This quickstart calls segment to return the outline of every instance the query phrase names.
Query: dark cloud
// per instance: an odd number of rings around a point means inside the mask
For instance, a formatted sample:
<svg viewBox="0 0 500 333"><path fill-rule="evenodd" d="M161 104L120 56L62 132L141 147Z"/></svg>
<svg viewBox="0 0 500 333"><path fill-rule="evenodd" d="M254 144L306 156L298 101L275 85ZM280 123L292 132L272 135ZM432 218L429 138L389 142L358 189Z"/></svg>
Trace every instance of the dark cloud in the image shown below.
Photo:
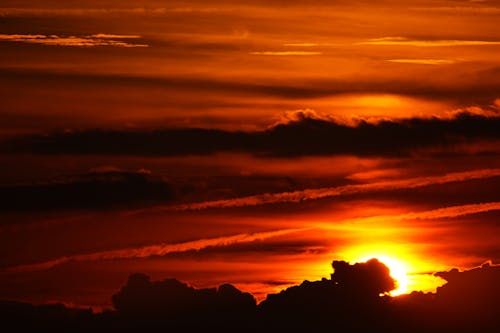
<svg viewBox="0 0 500 333"><path fill-rule="evenodd" d="M465 111L449 118L414 118L399 120L386 120L375 123L360 121L355 127L329 120L306 117L286 123L276 125L265 131L249 132L194 128L167 129L148 131L90 130L70 132L58 132L46 135L21 137L4 143L1 149L5 152L26 152L38 154L100 154L123 155L166 156L200 155L221 152L245 152L257 155L289 157L311 155L333 155L342 154L363 155L404 156L421 149L438 149L437 154L446 154L446 148L454 145L458 146L475 142L500 139L500 117L470 113ZM461 150L452 149L456 154Z"/></svg>
<svg viewBox="0 0 500 333"><path fill-rule="evenodd" d="M441 272L434 274L449 282L437 290L437 299L441 307L448 310L452 315L468 315L473 314L477 316L476 320L485 320L500 315L500 287L499 283L500 279L500 267L492 265L491 263L487 263L479 267L461 273L457 268L447 272Z"/></svg>
<svg viewBox="0 0 500 333"><path fill-rule="evenodd" d="M35 184L0 186L0 212L21 211L71 209L84 209L88 208L99 209L107 209L125 205L131 205L135 206L148 203L170 202L175 196L175 191L171 184L158 177L153 176L146 170L140 170L136 172L131 172L109 169L95 169L88 173L65 178L44 183Z"/></svg>
<svg viewBox="0 0 500 333"><path fill-rule="evenodd" d="M120 315L133 319L148 320L160 318L167 321L177 322L188 321L194 315L198 322L193 324L202 325L208 321L222 322L240 319L249 315L256 309L256 302L252 295L240 291L231 285L225 284L216 289L196 289L175 279L169 279L157 282L151 282L148 276L141 274L135 274L130 276L126 285L116 294L112 298L114 306Z"/></svg>
<svg viewBox="0 0 500 333"><path fill-rule="evenodd" d="M121 329L126 331L140 329L144 330L171 329L179 330L200 329L223 331L264 332L288 331L293 332L330 329L343 332L467 332L472 331L489 332L498 331L498 311L500 266L488 264L466 271L453 270L436 274L448 282L434 294L418 292L398 297L380 296L378 292L385 292L395 287L387 267L375 258L365 263L350 264L340 261L333 261L334 272L331 278L311 282L307 281L272 295L258 305L253 297L228 284L216 288L198 289L174 279L153 282L146 274L132 274L126 283L112 298L115 309L96 314L84 309L73 309L60 304L48 305L35 305L13 302L0 302L0 317L5 324L13 324L20 328L30 327L101 331Z"/></svg>

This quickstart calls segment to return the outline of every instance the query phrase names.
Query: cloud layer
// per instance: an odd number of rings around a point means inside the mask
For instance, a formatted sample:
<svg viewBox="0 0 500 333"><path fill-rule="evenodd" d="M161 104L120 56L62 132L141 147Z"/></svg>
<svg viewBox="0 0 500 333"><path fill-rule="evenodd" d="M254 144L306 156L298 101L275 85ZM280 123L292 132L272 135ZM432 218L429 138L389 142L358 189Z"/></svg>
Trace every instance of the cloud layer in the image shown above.
<svg viewBox="0 0 500 333"><path fill-rule="evenodd" d="M436 117L393 120L383 120L373 123L362 120L353 126L304 114L299 119L278 124L268 130L252 132L237 132L212 129L188 128L156 130L152 131L127 131L93 130L57 133L41 136L26 137L11 141L3 145L3 151L12 152L27 152L39 154L93 154L171 156L200 155L224 152L244 152L258 155L286 157L316 155L406 156L427 148L447 150L456 146L489 140L500 140L500 118L497 110L482 111L478 109L474 112L466 110L455 114L449 118Z"/></svg>

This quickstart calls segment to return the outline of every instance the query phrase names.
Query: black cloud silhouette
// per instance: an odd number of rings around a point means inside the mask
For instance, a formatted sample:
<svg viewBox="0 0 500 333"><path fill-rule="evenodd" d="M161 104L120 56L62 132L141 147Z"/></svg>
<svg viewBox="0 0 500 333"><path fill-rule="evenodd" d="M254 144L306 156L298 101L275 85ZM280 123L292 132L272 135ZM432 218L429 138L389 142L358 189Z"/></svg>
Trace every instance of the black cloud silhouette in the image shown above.
<svg viewBox="0 0 500 333"><path fill-rule="evenodd" d="M125 285L112 298L115 310L96 313L83 309L72 309L60 304L48 305L36 305L14 302L0 302L0 318L7 327L80 331L91 330L97 332L113 331L202 330L225 332L274 332L278 331L299 332L318 330L329 330L337 332L481 332L498 332L500 265L486 264L480 267L461 272L455 269L448 272L435 273L448 282L434 294L418 292L397 297L381 296L377 292L386 292L395 286L386 266L376 260L365 263L351 265L345 262L334 261L332 279L311 282L305 281L300 285L291 287L277 294L268 295L267 299L258 305L250 294L242 292L228 284L208 289L197 289L174 279L153 282L145 274L132 274Z"/></svg>
<svg viewBox="0 0 500 333"><path fill-rule="evenodd" d="M344 289L349 290L363 296L363 295L375 297L382 293L386 293L396 288L396 281L391 277L389 269L383 264L376 259L372 259L364 263L358 263L351 265L344 261L333 261L332 265L334 272L331 276L332 283L333 282Z"/></svg>
<svg viewBox="0 0 500 333"><path fill-rule="evenodd" d="M0 212L66 209L82 209L86 208L103 209L112 208L121 205L138 205L142 203L161 202L167 202L175 197L175 192L173 186L162 179L143 172L129 172L116 170L118 171L92 172L46 183L23 185L0 186Z"/></svg>
<svg viewBox="0 0 500 333"><path fill-rule="evenodd" d="M168 279L157 282L151 282L149 276L142 274L134 274L129 277L126 285L116 294L112 298L115 307L119 313L134 318L160 318L172 320L186 319L192 315L203 316L230 315L237 316L243 314L249 314L256 307L256 301L249 293L243 293L230 284L224 284L218 288L204 289L196 289L175 279Z"/></svg>
<svg viewBox="0 0 500 333"><path fill-rule="evenodd" d="M450 313L459 316L475 314L478 321L500 316L500 270L498 266L492 266L489 262L480 267L463 272L456 269L446 272L441 272L434 274L449 282L443 286L438 288L437 293L438 297L437 299L441 307L448 309Z"/></svg>
<svg viewBox="0 0 500 333"><path fill-rule="evenodd" d="M378 123L360 122L354 127L332 121L306 116L290 122L276 125L267 130L254 132L230 131L194 128L138 131L88 130L83 131L54 133L48 135L21 137L4 142L0 149L6 152L29 152L39 154L102 154L164 156L176 156L222 152L245 152L258 155L277 156L333 155L340 154L397 156L409 154L416 149L437 146L442 147L477 140L500 140L500 117L490 117L464 112L449 118L412 118L400 120L386 120Z"/></svg>

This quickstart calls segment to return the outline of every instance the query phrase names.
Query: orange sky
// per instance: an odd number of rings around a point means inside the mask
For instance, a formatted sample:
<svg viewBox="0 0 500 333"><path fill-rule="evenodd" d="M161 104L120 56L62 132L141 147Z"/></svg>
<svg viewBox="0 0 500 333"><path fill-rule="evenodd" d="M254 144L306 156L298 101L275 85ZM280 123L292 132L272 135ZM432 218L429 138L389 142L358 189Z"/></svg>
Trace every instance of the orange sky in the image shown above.
<svg viewBox="0 0 500 333"><path fill-rule="evenodd" d="M229 282L260 297L306 279L329 277L332 259L359 260L377 254L398 260L408 271L408 290L432 290L438 282L429 273L454 267L465 268L500 260L499 233L500 137L494 132L500 116L500 2L456 0L430 1L272 1L161 1L51 1L3 0L0 6L0 193L5 199L0 207L0 297L41 302L52 301L107 306L111 295L133 271L148 273L155 279L172 276L201 287ZM403 126L424 126L425 131L405 131ZM331 137L321 131L352 133ZM193 128L204 128L212 132L189 132Z"/></svg>

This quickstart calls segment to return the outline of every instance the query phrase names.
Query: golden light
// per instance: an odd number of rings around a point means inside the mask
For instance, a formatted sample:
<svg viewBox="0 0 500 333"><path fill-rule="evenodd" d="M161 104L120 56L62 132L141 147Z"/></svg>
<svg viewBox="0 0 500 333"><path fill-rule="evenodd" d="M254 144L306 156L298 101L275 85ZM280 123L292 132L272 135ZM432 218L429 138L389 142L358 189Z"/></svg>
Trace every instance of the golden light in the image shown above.
<svg viewBox="0 0 500 333"><path fill-rule="evenodd" d="M341 119L347 115L350 117L360 117L375 120L379 118L385 119L390 118L406 118L414 116L418 117L444 114L443 110L447 110L450 108L440 102L436 101L425 100L418 98L392 94L348 94L325 98L320 100L319 105L311 105L311 107L320 110L327 108L329 113L339 116Z"/></svg>
<svg viewBox="0 0 500 333"><path fill-rule="evenodd" d="M397 283L396 289L392 290L388 295L395 296L415 291L435 292L437 287L442 285L446 282L431 273L445 269L440 264L425 260L419 255L416 247L406 246L402 244L392 243L375 244L361 245L349 247L338 253L338 257L351 263L360 262L365 262L373 258L377 259L383 263L389 268L391 277L395 279Z"/></svg>

